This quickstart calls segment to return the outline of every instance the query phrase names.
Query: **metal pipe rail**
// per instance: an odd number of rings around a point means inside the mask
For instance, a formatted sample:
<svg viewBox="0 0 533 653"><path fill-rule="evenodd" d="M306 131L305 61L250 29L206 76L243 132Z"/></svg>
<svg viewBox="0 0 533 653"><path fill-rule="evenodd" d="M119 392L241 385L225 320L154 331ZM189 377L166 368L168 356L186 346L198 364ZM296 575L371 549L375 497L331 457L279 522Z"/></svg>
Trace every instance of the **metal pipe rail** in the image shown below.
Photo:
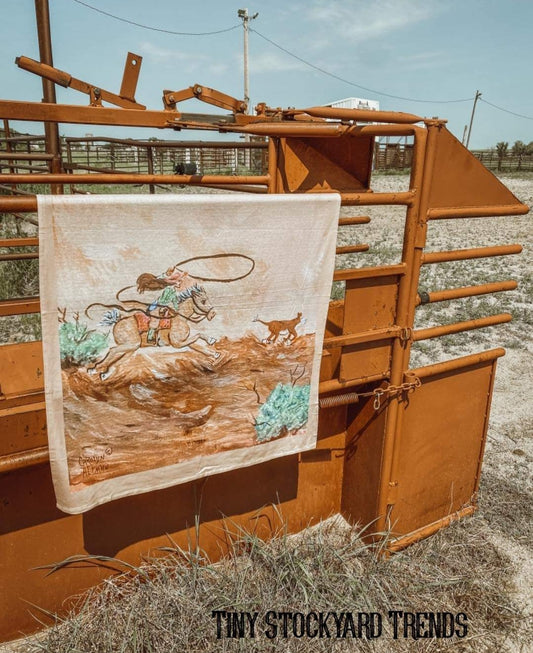
<svg viewBox="0 0 533 653"><path fill-rule="evenodd" d="M14 161L15 160L26 160L30 161L34 160L39 161L47 161L53 159L53 155L45 153L29 153L4 152L0 152L0 160Z"/></svg>
<svg viewBox="0 0 533 653"><path fill-rule="evenodd" d="M39 241L38 238L32 237L25 238L0 239L0 247L10 248L11 247L34 247L39 245Z"/></svg>
<svg viewBox="0 0 533 653"><path fill-rule="evenodd" d="M13 261L19 260L34 259L40 258L38 252L25 252L23 253L12 253L4 254L0 253L0 262Z"/></svg>
<svg viewBox="0 0 533 653"><path fill-rule="evenodd" d="M454 219L465 218L500 217L505 216L524 215L529 212L529 207L525 205L520 206L514 205L502 206L485 206L475 207L440 209L432 209L428 210L427 215L428 220Z"/></svg>
<svg viewBox="0 0 533 653"><path fill-rule="evenodd" d="M182 148L193 149L268 149L268 143L263 141L246 142L238 141L173 141L167 140L149 141L126 139L122 139L110 137L65 137L64 142L69 144L74 143L105 143L124 145L132 147L148 148L156 148L180 149Z"/></svg>
<svg viewBox="0 0 533 653"><path fill-rule="evenodd" d="M16 453L0 456L0 474L36 465L47 463L49 460L49 454L48 447L40 447L38 448Z"/></svg>
<svg viewBox="0 0 533 653"><path fill-rule="evenodd" d="M81 184L108 184L112 183L129 185L136 184L186 184L195 185L226 184L230 185L239 184L268 185L270 179L268 175L247 176L201 175L170 175L135 173L116 173L112 175L108 173L102 174L96 173L94 174L48 174L44 175L34 174L30 175L6 174L0 175L0 179L3 183L32 184L68 184L72 183Z"/></svg>
<svg viewBox="0 0 533 653"><path fill-rule="evenodd" d="M518 285L516 281L505 281L486 284L430 292L423 295L418 294L416 305L418 306L430 303L445 301L461 298L517 289Z"/></svg>
<svg viewBox="0 0 533 653"><path fill-rule="evenodd" d="M341 246L336 248L336 254L341 255L354 253L365 252L371 248L368 244L356 244L358 245L353 245Z"/></svg>
<svg viewBox="0 0 533 653"><path fill-rule="evenodd" d="M496 315L445 325L415 330L413 333L413 341L419 341L438 337L496 325L510 322L512 318L511 314L507 313L502 313Z"/></svg>
<svg viewBox="0 0 533 653"><path fill-rule="evenodd" d="M522 252L522 246L518 244L457 250L423 253L421 262L423 265L461 260L492 257L507 255L518 254Z"/></svg>
<svg viewBox="0 0 533 653"><path fill-rule="evenodd" d="M4 173L1 172L2 168L6 168L8 167L11 169L15 168L17 169L29 171L34 171L37 173L48 173L48 168L44 166L38 165L30 166L18 163L11 162L11 163L0 164L0 179L4 179ZM14 175L18 176L18 173L14 173L10 172L5 174L5 176ZM31 182L21 182L19 181L15 182L11 181L6 183L33 183ZM24 176L21 173L20 176Z"/></svg>
<svg viewBox="0 0 533 653"><path fill-rule="evenodd" d="M33 297L21 298L17 298L0 301L0 317L34 313L40 313L40 302L38 297L32 296Z"/></svg>
<svg viewBox="0 0 533 653"><path fill-rule="evenodd" d="M401 334L402 330L400 327L395 325L395 326L361 332L354 334L344 334L337 336L333 336L324 338L323 345L323 349L329 349L363 343L391 339L389 338L397 337Z"/></svg>
<svg viewBox="0 0 533 653"><path fill-rule="evenodd" d="M341 217L339 220L339 226L345 226L358 225L367 224L371 222L371 218L367 216L355 216L351 217Z"/></svg>

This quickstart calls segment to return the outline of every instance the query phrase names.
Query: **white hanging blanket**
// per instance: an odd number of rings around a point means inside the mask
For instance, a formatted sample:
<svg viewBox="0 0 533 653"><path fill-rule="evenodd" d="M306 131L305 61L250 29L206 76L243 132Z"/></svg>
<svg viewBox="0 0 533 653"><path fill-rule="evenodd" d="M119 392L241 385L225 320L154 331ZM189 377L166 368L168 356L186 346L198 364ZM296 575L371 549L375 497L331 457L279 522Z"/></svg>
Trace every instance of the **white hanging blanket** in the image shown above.
<svg viewBox="0 0 533 653"><path fill-rule="evenodd" d="M39 197L40 280L47 418L51 465L58 506L65 512L78 513L119 497L146 492L313 448L316 444L319 366L334 263L339 206L339 195L159 195Z"/></svg>

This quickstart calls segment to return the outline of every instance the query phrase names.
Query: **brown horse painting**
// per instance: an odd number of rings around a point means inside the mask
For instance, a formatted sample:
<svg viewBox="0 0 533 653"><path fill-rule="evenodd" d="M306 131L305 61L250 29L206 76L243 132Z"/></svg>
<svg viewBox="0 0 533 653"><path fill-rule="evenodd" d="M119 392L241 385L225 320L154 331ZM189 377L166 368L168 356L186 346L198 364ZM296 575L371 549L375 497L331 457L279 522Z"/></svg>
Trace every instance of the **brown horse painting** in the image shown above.
<svg viewBox="0 0 533 653"><path fill-rule="evenodd" d="M176 292L173 306L161 306L157 304L149 304L134 300L120 300L120 290L117 294L118 304L94 303L87 307L85 313L90 318L89 311L95 307L113 309L113 327L113 335L116 345L110 348L104 358L87 367L90 373L98 372L103 380L109 375L109 368L119 361L131 357L140 347L155 346L171 346L177 349L189 348L210 359L213 363L221 356L212 346L216 340L201 334L191 335L191 324L196 324L206 319L211 321L217 314L210 304L204 288L197 283L180 292Z"/></svg>

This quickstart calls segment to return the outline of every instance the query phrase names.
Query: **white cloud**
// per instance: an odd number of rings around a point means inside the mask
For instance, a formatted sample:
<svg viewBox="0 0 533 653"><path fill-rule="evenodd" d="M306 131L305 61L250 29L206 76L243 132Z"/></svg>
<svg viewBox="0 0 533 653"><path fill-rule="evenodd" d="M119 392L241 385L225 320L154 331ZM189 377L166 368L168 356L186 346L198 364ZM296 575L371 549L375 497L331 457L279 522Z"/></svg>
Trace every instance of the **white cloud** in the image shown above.
<svg viewBox="0 0 533 653"><path fill-rule="evenodd" d="M441 12L445 8L440 0L314 0L308 5L302 5L301 12L307 20L320 24L322 28L322 35L327 34L331 36L330 43L334 43L334 38L339 35L346 38L354 38L359 42L363 40L373 39L422 21Z"/></svg>
<svg viewBox="0 0 533 653"><path fill-rule="evenodd" d="M141 50L144 56L168 67L173 67L178 66L190 72L194 72L200 70L207 71L214 74L222 74L228 70L228 65L206 54L197 51L191 52L162 48L149 42L143 42L141 46Z"/></svg>
<svg viewBox="0 0 533 653"><path fill-rule="evenodd" d="M304 64L293 58L281 53L271 52L263 52L261 53L251 53L250 60L250 71L255 74L269 72L283 72L295 70L309 69ZM241 67L242 65L242 57L241 59Z"/></svg>

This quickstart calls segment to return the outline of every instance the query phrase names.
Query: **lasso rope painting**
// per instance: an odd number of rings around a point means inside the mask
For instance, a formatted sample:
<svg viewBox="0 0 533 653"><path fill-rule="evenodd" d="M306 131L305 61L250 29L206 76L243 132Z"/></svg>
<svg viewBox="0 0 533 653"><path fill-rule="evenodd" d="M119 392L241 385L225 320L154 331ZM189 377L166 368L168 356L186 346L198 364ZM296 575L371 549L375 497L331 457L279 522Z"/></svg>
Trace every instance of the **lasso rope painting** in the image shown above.
<svg viewBox="0 0 533 653"><path fill-rule="evenodd" d="M337 196L252 196L206 195L39 197L41 302L48 430L52 470L58 505L65 512L80 512L107 501L184 482L312 448L316 444L319 366L334 262L339 200Z"/></svg>

